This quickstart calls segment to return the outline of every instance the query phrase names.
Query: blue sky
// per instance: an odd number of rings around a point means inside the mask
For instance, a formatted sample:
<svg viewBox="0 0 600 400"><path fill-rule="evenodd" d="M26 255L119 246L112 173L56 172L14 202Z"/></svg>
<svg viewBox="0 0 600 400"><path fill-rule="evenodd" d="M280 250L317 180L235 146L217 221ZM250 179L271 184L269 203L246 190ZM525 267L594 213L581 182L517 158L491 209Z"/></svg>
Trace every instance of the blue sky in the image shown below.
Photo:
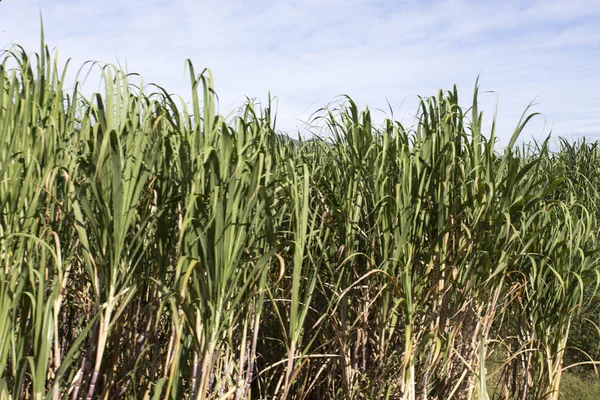
<svg viewBox="0 0 600 400"><path fill-rule="evenodd" d="M489 122L498 101L498 133L501 145L506 142L525 107L535 99L535 109L545 116L534 121L525 132L525 139L545 137L549 132L572 139L585 136L591 139L600 138L600 0L545 1L444 1L432 0L416 1L358 0L250 1L132 0L114 1L5 0L0 3L0 49L15 41L33 52L39 47L39 9L43 12L46 40L50 46L58 48L61 61L72 58L71 77L86 60L127 64L128 72L140 72L146 82L155 82L188 100L190 90L184 70L184 59L191 58L198 72L207 67L213 71L221 112L226 114L244 102L245 96L266 100L268 91L279 98L278 128L291 131L301 128L312 112L334 100L341 94L348 94L362 107L388 110L387 101L392 105L395 117L408 123L416 109L416 95L428 96L457 84L464 105L468 107L476 77L480 74L481 91L494 91L481 96L481 105Z"/></svg>

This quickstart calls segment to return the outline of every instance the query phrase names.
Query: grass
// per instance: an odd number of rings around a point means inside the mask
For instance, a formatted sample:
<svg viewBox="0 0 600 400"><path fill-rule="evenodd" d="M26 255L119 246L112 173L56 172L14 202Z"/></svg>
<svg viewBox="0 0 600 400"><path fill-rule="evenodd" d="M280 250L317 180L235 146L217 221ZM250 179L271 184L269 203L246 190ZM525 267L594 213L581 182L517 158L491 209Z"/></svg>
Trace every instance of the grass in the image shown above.
<svg viewBox="0 0 600 400"><path fill-rule="evenodd" d="M565 372L561 386L561 398L565 399L594 400L600 398L600 380L594 376L582 376L575 374Z"/></svg>
<svg viewBox="0 0 600 400"><path fill-rule="evenodd" d="M189 106L157 85L139 88L116 66L95 66L103 81L102 92L86 98L76 88L65 90L65 73L43 42L41 53L29 55L17 45L3 53L0 64L0 322L0 398L280 399L558 399L560 391L574 393L578 376L563 372L570 338L585 344L574 330L594 308L599 275L598 260L600 154L596 143L561 141L559 150L551 153L547 142L516 146L521 132L534 114L524 113L504 150L495 149L496 131L483 132L476 85L470 109L461 109L456 88L421 100L416 124L407 128L391 118L376 126L368 109L359 112L352 98L315 114L314 123L328 133L324 139L293 141L275 130L276 117L271 105L246 103L229 120L218 114L212 76L207 69L198 74L188 62L192 100Z"/></svg>

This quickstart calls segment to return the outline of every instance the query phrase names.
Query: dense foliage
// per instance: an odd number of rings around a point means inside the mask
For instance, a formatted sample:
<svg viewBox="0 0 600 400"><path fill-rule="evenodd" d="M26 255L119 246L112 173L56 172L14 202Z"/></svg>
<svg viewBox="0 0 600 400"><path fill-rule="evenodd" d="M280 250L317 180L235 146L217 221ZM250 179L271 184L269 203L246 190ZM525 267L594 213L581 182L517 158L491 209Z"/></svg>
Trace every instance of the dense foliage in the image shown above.
<svg viewBox="0 0 600 400"><path fill-rule="evenodd" d="M189 63L193 102L188 106L156 85L143 90L129 83L130 77L113 66L100 66L104 92L85 99L77 87L65 90L65 75L46 47L33 57L17 46L3 53L0 66L0 398L4 398L295 399L556 399L572 327L585 325L588 336L576 335L582 348L596 339L594 321L580 316L594 296L598 280L599 152L597 144L560 142L558 151L550 151L547 142L520 147L515 144L531 115L524 114L505 149L494 149L496 132L482 133L482 116L477 107L477 88L469 111L460 107L456 89L422 99L416 124L408 128L389 118L376 127L368 110L360 112L349 97L338 108L321 110L313 122L324 129L323 139L293 141L276 132L273 108L247 104L230 120L218 115L210 71L197 75ZM578 351L573 362L586 363L598 356ZM597 306L585 315L597 316Z"/></svg>

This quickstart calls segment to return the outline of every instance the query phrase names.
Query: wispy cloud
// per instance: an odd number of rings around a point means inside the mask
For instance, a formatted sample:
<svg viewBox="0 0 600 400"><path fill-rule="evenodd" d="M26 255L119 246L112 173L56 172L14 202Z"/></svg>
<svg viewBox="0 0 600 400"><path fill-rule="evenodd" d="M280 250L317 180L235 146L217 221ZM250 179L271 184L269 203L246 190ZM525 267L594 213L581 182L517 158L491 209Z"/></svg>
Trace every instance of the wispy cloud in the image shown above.
<svg viewBox="0 0 600 400"><path fill-rule="evenodd" d="M155 82L188 98L188 80L183 74L184 59L191 58L197 69L208 67L214 72L222 112L226 113L243 102L246 96L266 100L268 90L279 97L279 128L292 131L315 110L342 94L351 95L360 106L387 109L387 100L394 106L395 117L410 116L415 110L415 95L433 95L438 88L447 89L458 84L464 105L468 105L476 77L481 73L481 91L496 91L499 102L498 134L505 143L524 108L535 99L545 117L532 124L526 134L540 137L550 132L568 137L600 136L599 110L600 66L600 4L597 0L553 1L428 1L354 0L247 1L233 0L224 2L181 0L159 1L94 1L4 0L0 5L0 47L14 41L35 52L39 41L39 8L43 13L47 42L59 49L61 57L71 57L76 66L87 60L127 63L129 72L140 72L147 82ZM495 107L496 95L482 96L482 104L490 119Z"/></svg>

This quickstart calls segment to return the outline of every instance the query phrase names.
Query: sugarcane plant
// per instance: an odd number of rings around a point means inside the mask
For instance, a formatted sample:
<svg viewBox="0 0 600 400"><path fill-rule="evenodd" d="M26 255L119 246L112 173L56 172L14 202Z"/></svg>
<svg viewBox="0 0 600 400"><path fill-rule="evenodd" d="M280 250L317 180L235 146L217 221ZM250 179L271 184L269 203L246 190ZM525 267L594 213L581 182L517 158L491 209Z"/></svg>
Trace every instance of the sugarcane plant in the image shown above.
<svg viewBox="0 0 600 400"><path fill-rule="evenodd" d="M41 52L29 54L17 44L3 51L0 60L0 398L101 399L121 398L164 399L559 399L562 372L573 367L569 340L596 299L599 280L598 235L600 231L598 145L587 141L523 143L522 133L535 114L526 109L504 147L499 149L494 114L490 133L485 133L477 85L467 107L460 105L457 88L421 99L414 124L401 123L390 116L378 124L370 109L360 110L349 96L314 113L312 137L277 131L275 98L264 103L250 100L227 116L221 115L211 70L196 71L189 60L190 102L115 66L88 62L77 76L97 74L101 82L99 93L84 95L78 78L73 86L66 82L68 62L62 67L42 39ZM573 366L596 366L595 351L578 349L586 358Z"/></svg>

